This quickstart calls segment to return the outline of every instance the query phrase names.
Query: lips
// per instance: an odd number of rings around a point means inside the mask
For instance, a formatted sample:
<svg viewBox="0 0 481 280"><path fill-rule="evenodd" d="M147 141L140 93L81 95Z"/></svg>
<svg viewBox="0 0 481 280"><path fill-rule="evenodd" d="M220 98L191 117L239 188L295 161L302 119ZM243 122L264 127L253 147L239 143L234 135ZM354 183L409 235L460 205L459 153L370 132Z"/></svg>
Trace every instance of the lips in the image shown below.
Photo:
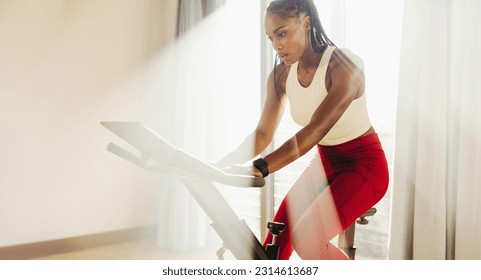
<svg viewBox="0 0 481 280"><path fill-rule="evenodd" d="M279 56L281 59L281 60L285 62L289 57L289 55L287 54L279 54Z"/></svg>

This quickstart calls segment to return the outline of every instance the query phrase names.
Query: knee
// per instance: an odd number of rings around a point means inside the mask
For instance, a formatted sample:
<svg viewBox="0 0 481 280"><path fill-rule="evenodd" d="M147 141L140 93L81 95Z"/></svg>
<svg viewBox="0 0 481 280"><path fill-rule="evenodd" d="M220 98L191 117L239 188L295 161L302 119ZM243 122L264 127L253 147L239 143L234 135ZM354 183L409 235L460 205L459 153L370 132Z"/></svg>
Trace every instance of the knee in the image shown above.
<svg viewBox="0 0 481 280"><path fill-rule="evenodd" d="M292 239L292 244L296 252L302 260L326 260L330 259L341 260L348 260L349 258L342 250L331 244L329 238L323 238L320 236L316 238L296 238Z"/></svg>
<svg viewBox="0 0 481 280"><path fill-rule="evenodd" d="M322 255L325 255L328 250L330 244L330 240L328 237L320 235L312 236L306 232L293 232L292 245L294 249L301 259L307 260L312 259L323 259Z"/></svg>

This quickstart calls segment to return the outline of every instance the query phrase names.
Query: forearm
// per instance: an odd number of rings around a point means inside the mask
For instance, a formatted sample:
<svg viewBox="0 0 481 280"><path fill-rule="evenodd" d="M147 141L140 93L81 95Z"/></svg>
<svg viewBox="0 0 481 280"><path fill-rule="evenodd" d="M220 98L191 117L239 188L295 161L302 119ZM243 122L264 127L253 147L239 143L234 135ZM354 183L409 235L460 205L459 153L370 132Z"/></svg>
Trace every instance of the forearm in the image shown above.
<svg viewBox="0 0 481 280"><path fill-rule="evenodd" d="M266 139L256 130L246 137L242 143L233 151L217 162L216 165L223 167L227 167L236 164L242 164L252 159L261 153L266 148L269 143L266 144Z"/></svg>
<svg viewBox="0 0 481 280"><path fill-rule="evenodd" d="M284 167L297 159L301 157L312 149L324 136L327 132L320 130L315 130L315 127L307 126L301 130L288 140L281 146L277 149L271 153L265 156L264 159L268 164L269 173L273 173Z"/></svg>

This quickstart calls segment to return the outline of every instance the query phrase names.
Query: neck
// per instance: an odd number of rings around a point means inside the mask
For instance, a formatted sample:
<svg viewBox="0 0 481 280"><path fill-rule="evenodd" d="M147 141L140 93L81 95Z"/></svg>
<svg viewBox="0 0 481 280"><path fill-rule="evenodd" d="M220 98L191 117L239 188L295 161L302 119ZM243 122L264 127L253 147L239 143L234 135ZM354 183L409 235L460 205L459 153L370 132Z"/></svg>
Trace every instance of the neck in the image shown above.
<svg viewBox="0 0 481 280"><path fill-rule="evenodd" d="M302 69L306 69L307 70L311 68L317 68L320 62L322 55L322 53L316 53L310 45L308 49L307 47L304 53L303 53L298 62L298 67Z"/></svg>

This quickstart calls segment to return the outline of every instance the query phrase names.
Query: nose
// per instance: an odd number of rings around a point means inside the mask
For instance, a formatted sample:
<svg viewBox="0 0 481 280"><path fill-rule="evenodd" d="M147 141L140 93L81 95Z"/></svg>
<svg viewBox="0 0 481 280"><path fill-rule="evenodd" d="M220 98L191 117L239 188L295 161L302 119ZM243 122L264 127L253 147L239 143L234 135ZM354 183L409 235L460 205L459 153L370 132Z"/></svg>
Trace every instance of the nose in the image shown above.
<svg viewBox="0 0 481 280"><path fill-rule="evenodd" d="M272 42L272 47L273 45L274 50L278 51L283 49L284 48L282 43L278 39L274 38Z"/></svg>

